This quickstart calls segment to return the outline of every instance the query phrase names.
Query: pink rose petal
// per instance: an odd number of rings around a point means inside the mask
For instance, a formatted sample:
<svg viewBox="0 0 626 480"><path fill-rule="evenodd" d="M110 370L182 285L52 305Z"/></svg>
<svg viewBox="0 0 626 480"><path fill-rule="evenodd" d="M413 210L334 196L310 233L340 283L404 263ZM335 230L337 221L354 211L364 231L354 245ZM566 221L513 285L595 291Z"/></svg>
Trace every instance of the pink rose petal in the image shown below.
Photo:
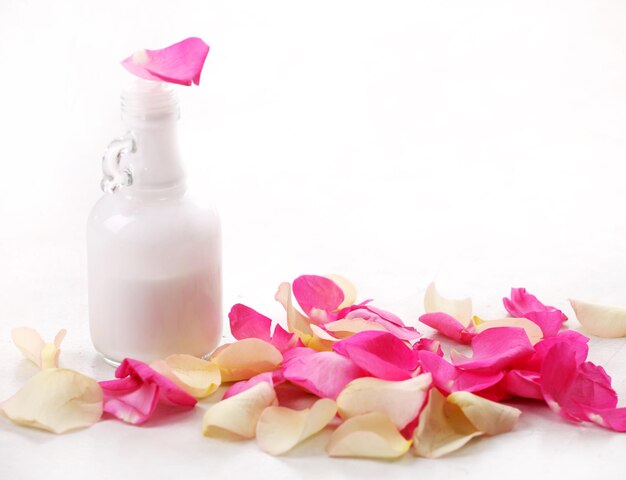
<svg viewBox="0 0 626 480"><path fill-rule="evenodd" d="M188 407L193 407L198 402L195 398L180 388L170 380L154 370L144 363L133 359L125 359L117 369L114 375L119 379L99 382L104 394L104 401L103 410L129 423L140 424L148 420L151 416L159 399L173 405Z"/></svg>
<svg viewBox="0 0 626 480"><path fill-rule="evenodd" d="M491 373L495 373L509 367L520 365L534 354L534 350L524 329L515 327L496 327L484 331L475 336L472 341L473 356L469 358L453 352L452 357L452 363L457 367L463 370L473 370Z"/></svg>
<svg viewBox="0 0 626 480"><path fill-rule="evenodd" d="M222 398L223 400L241 393L251 388L259 383L265 382L273 386L278 384L284 382L284 379L276 381L275 382L276 378L273 372L266 372L257 375L248 380L245 380L234 383L231 387L229 387Z"/></svg>
<svg viewBox="0 0 626 480"><path fill-rule="evenodd" d="M558 312L562 323L567 320L567 316L555 307L545 305L533 295L527 292L525 288L511 288L511 298L503 298L503 303L505 308L511 316L528 318L526 315L531 312Z"/></svg>
<svg viewBox="0 0 626 480"><path fill-rule="evenodd" d="M201 73L206 57L209 51L209 47L201 38L191 37L163 49L155 50L142 50L122 61L122 65L131 73L146 80L161 81L189 86L193 83L199 85Z"/></svg>
<svg viewBox="0 0 626 480"><path fill-rule="evenodd" d="M504 375L502 371L498 371L491 373L487 373L476 371L463 371L448 362L443 358L436 354L425 350L418 351L420 363L424 373L431 372L433 379L433 383L441 390L447 393L458 391L479 392L483 391L495 385L503 379Z"/></svg>
<svg viewBox="0 0 626 480"><path fill-rule="evenodd" d="M404 380L410 378L412 373L417 367L419 359L418 354L409 347L402 341L390 333L377 331L365 331L354 335L333 345L334 351L351 359L355 364L375 377L386 380Z"/></svg>
<svg viewBox="0 0 626 480"><path fill-rule="evenodd" d="M597 410L589 416L589 420L605 428L619 432L626 432L626 407L622 408L601 409Z"/></svg>
<svg viewBox="0 0 626 480"><path fill-rule="evenodd" d="M270 342L272 338L270 334L272 321L271 319L261 314L253 309L242 304L235 304L231 309L228 315L230 322L230 327L233 337L238 340L246 338L258 338Z"/></svg>
<svg viewBox="0 0 626 480"><path fill-rule="evenodd" d="M334 312L341 305L344 300L344 292L335 282L328 278L315 275L302 275L295 279L292 286L294 296L305 314L310 315L313 309L320 310L324 312Z"/></svg>
<svg viewBox="0 0 626 480"><path fill-rule="evenodd" d="M573 330L561 331L557 336L547 338L534 345L535 352L529 360L525 362L523 369L539 372L548 351L555 345L561 343L566 343L575 345L575 353L578 363L581 364L586 360L589 348L588 347L589 338Z"/></svg>
<svg viewBox="0 0 626 480"><path fill-rule="evenodd" d="M434 353L443 358L444 354L440 342L426 337L423 337L417 342L413 345L413 349L417 351L424 350Z"/></svg>
<svg viewBox="0 0 626 480"><path fill-rule="evenodd" d="M515 369L508 371L502 381L503 385L502 385L508 396L525 398L543 400L543 395L540 382L540 375L536 372Z"/></svg>
<svg viewBox="0 0 626 480"><path fill-rule="evenodd" d="M473 324L471 323L466 327L453 317L444 312L435 312L431 313L426 313L419 318L419 321L432 328L449 338L463 344L470 344L473 338L476 334L473 330Z"/></svg>
<svg viewBox="0 0 626 480"><path fill-rule="evenodd" d="M617 404L617 396L610 384L610 378L603 369L590 362L579 363L580 355L576 351L582 349L587 345L561 342L554 345L547 353L541 369L541 385L544 397L550 408L565 418L574 421L589 420L594 413L599 410L614 409Z"/></svg>
<svg viewBox="0 0 626 480"><path fill-rule="evenodd" d="M563 323L563 314L560 310L556 310L537 311L527 312L523 317L537 324L542 330L544 338L552 337L557 335Z"/></svg>
<svg viewBox="0 0 626 480"><path fill-rule="evenodd" d="M399 339L403 340L412 341L422 336L414 327L406 326L400 318L390 312L370 306L361 306L345 313L344 319L352 319L359 318L379 324Z"/></svg>
<svg viewBox="0 0 626 480"><path fill-rule="evenodd" d="M358 367L351 359L330 351L319 352L306 348L294 348L288 352L284 359L283 374L285 379L322 398L328 398L335 399L347 384L356 378L367 376L367 372Z"/></svg>

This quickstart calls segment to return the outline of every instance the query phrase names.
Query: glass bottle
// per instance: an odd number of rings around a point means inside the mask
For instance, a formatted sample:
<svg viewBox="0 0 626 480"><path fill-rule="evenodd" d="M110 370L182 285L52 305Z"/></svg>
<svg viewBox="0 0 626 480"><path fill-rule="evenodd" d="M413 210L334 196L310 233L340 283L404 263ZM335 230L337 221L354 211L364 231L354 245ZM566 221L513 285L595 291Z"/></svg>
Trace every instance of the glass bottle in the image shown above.
<svg viewBox="0 0 626 480"><path fill-rule="evenodd" d="M179 102L175 90L168 84L135 79L122 93L122 118L128 128L128 133L110 144L104 154L102 188L105 193L93 208L87 224L89 317L92 341L96 349L108 363L115 365L127 357L149 362L178 352L200 357L210 353L220 342L222 332L221 301L222 292L221 239L220 221L215 209L196 203L187 192L183 167L178 148L176 127L179 116Z"/></svg>

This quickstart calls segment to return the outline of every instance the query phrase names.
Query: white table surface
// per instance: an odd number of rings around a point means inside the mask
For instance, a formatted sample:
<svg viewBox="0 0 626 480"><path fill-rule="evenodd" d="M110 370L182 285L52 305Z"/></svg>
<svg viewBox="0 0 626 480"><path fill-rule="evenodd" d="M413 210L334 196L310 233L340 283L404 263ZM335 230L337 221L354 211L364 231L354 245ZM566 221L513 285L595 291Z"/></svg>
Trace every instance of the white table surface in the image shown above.
<svg viewBox="0 0 626 480"><path fill-rule="evenodd" d="M500 302L511 286L523 286L573 317L567 297L626 305L626 168L626 5L622 2L324 2L188 2L176 9L165 2L8 2L0 3L0 154L0 400L12 395L35 371L10 343L10 328L22 325L34 326L50 339L60 327L68 329L60 364L104 380L114 375L92 349L88 333L84 226L91 205L98 199L99 159L104 145L120 132L117 97L123 74L115 63L141 45L154 49L190 35L203 36L212 47L200 87L182 91L181 140L193 189L216 198L224 224L225 306L241 301L279 320L283 314L272 298L277 284L303 273L339 272L356 282L361 298L371 297L426 333L418 324L424 287L434 278L446 296L472 296L477 314L492 319L505 314ZM224 442L201 436L201 417L210 400L187 412L161 416L140 428L105 419L91 428L61 436L19 427L0 416L0 479L229 478L619 478L624 475L626 436L591 426L569 425L539 403L516 403L524 412L514 433L477 440L445 459L427 460L408 456L396 462L326 458L327 431L278 459L262 453L253 442ZM626 340L591 339L590 359L606 367L619 394L626 398Z"/></svg>

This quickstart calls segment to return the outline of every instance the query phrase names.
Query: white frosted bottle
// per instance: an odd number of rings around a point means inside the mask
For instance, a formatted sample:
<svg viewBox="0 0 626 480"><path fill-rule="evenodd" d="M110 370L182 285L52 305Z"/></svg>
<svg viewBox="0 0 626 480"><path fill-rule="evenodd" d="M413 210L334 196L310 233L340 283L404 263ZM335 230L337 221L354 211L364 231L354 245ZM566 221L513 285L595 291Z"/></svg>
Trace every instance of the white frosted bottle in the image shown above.
<svg viewBox="0 0 626 480"><path fill-rule="evenodd" d="M104 155L102 189L106 192L93 208L87 225L89 310L91 338L96 349L110 364L117 364L127 357L149 362L176 353L184 353L200 357L210 353L220 342L222 331L221 227L216 210L193 202L187 191L184 172L178 149L176 128L179 115L178 97L169 84L136 79L122 94L122 117L129 130L126 135L112 142Z"/></svg>

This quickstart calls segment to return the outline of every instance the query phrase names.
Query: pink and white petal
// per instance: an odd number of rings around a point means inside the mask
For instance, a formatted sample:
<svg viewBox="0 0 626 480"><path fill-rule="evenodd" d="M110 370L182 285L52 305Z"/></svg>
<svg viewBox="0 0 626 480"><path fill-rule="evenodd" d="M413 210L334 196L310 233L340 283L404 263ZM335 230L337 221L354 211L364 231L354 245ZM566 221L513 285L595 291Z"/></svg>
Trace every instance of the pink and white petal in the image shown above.
<svg viewBox="0 0 626 480"><path fill-rule="evenodd" d="M414 344L412 348L417 351L425 350L436 354L441 357L445 356L440 343L441 342L425 337L424 337Z"/></svg>
<svg viewBox="0 0 626 480"><path fill-rule="evenodd" d="M159 360L154 362L149 366L166 377L179 387L197 399L205 398L215 392L221 383L221 376L219 368L216 364L190 355L180 354L176 354L168 357L164 360Z"/></svg>
<svg viewBox="0 0 626 480"><path fill-rule="evenodd" d="M247 390L260 383L266 382L274 387L283 382L275 382L274 372L266 372L257 375L248 380L243 380L235 383L230 387L226 391L222 399L224 400L231 397L239 394Z"/></svg>
<svg viewBox="0 0 626 480"><path fill-rule="evenodd" d="M352 305L356 302L357 292L356 288L349 280L342 276L335 274L327 274L325 276L334 282L342 291L344 295L344 299L342 303L336 308L339 310L348 307Z"/></svg>
<svg viewBox="0 0 626 480"><path fill-rule="evenodd" d="M420 316L419 321L432 328L447 337L459 343L466 344L471 344L472 338L476 335L472 322L466 327L449 314L442 312L432 312Z"/></svg>
<svg viewBox="0 0 626 480"><path fill-rule="evenodd" d="M235 339L241 340L247 338L258 338L267 342L271 342L271 328L272 320L249 307L242 304L234 304L228 315L230 323L231 333Z"/></svg>
<svg viewBox="0 0 626 480"><path fill-rule="evenodd" d="M472 302L470 298L461 299L455 300L442 297L437 290L434 281L427 287L424 298L424 309L426 313L444 312L454 318L463 325L467 325L471 322L472 316Z"/></svg>
<svg viewBox="0 0 626 480"><path fill-rule="evenodd" d="M416 369L419 362L418 354L399 339L390 333L386 332L369 331L356 334L333 345L333 350L353 360L355 364L375 377L388 380L403 380L411 377L411 373Z"/></svg>
<svg viewBox="0 0 626 480"><path fill-rule="evenodd" d="M152 415L158 403L160 392L158 385L151 383L147 383L135 382L133 388L128 388L130 384L126 379L115 380L100 382L104 395L103 411L106 412L127 423L138 425L146 422Z"/></svg>
<svg viewBox="0 0 626 480"><path fill-rule="evenodd" d="M249 379L261 373L275 370L280 366L283 360L281 352L275 347L269 343L256 338L247 338L230 344L219 349L211 356L210 360L219 366L221 374L222 382L230 382Z"/></svg>
<svg viewBox="0 0 626 480"><path fill-rule="evenodd" d="M417 417L423 406L432 383L432 375L428 373L402 381L388 381L370 377L356 379L349 383L337 398L337 404L340 416L345 419L372 412L384 413L393 422L397 429L402 430Z"/></svg>
<svg viewBox="0 0 626 480"><path fill-rule="evenodd" d="M293 293L300 306L305 314L310 314L311 310L316 309L326 312L332 312L337 310L344 300L344 291L332 280L323 276L313 275L301 275L293 281Z"/></svg>
<svg viewBox="0 0 626 480"><path fill-rule="evenodd" d="M446 401L460 408L463 414L476 429L481 432L488 435L495 435L511 431L515 426L521 414L521 410L497 402L491 401L469 392L460 391L452 393L447 397Z"/></svg>
<svg viewBox="0 0 626 480"><path fill-rule="evenodd" d="M288 332L284 328L277 324L275 327L274 332L271 339L271 343L282 353L288 350L297 346L303 346L303 344L298 336L298 335Z"/></svg>
<svg viewBox="0 0 626 480"><path fill-rule="evenodd" d="M421 335L414 327L406 326L399 317L389 312L367 305L363 306L359 306L342 317L348 320L361 319L381 325L387 331L391 333L398 338L402 340L411 341L420 337Z"/></svg>
<svg viewBox="0 0 626 480"><path fill-rule="evenodd" d="M599 337L608 338L618 338L626 336L626 307L590 303L579 300L569 299L570 303L578 320L585 329L591 334Z"/></svg>
<svg viewBox="0 0 626 480"><path fill-rule="evenodd" d="M405 439L386 415L378 412L372 412L366 414L349 418L334 431L327 446L327 453L332 457L347 457L391 459L398 458L405 454L411 446L411 442Z"/></svg>
<svg viewBox="0 0 626 480"><path fill-rule="evenodd" d="M199 38L191 37L163 49L155 50L142 50L122 61L122 65L131 73L146 80L161 81L189 86L193 83L199 85L201 73L206 57L209 51L209 46Z"/></svg>
<svg viewBox="0 0 626 480"><path fill-rule="evenodd" d="M305 348L291 353L290 360L286 360L283 369L284 378L294 384L322 398L336 399L339 394L348 383L356 378L367 376L367 372L360 368L350 359L334 352L318 352Z"/></svg>
<svg viewBox="0 0 626 480"><path fill-rule="evenodd" d="M626 432L626 408L611 408L609 409L601 409L589 414L588 419L594 423L608 429L619 432Z"/></svg>
<svg viewBox="0 0 626 480"><path fill-rule="evenodd" d="M329 399L319 399L309 408L302 410L294 410L280 406L270 406L263 411L256 426L256 438L261 449L273 455L282 455L303 441L320 431L330 423L337 413L337 407L334 401Z"/></svg>
<svg viewBox="0 0 626 480"><path fill-rule="evenodd" d="M312 335L310 327L310 321L293 306L291 291L291 285L286 282L282 282L279 286L274 298L282 305L286 312L289 332L296 333L305 340L307 335Z"/></svg>
<svg viewBox="0 0 626 480"><path fill-rule="evenodd" d="M41 351L43 350L45 343L40 334L35 330L29 327L16 327L11 330L11 336L14 343L24 356L26 358L41 368Z"/></svg>
<svg viewBox="0 0 626 480"><path fill-rule="evenodd" d="M458 406L448 402L438 389L432 388L429 393L427 403L420 415L418 424L414 432L412 453L417 456L429 458L438 458L461 448L473 438L483 434L467 418Z"/></svg>
<svg viewBox="0 0 626 480"><path fill-rule="evenodd" d="M552 306L545 305L533 295L527 292L525 288L511 288L511 298L503 298L503 303L506 310L514 317L525 317L529 312L558 311L563 322L567 320L567 317L559 310Z"/></svg>
<svg viewBox="0 0 626 480"><path fill-rule="evenodd" d="M541 328L537 323L526 318L511 317L501 318L503 319L485 321L481 320L477 322L474 320L476 333L478 334L491 328L500 327L511 327L522 328L526 333L531 344L534 345L543 339L544 334Z"/></svg>
<svg viewBox="0 0 626 480"><path fill-rule="evenodd" d="M363 319L363 318L356 317L354 318L346 318L326 323L324 326L325 329L339 339L347 338L357 333L365 331L387 331L387 329L378 323Z"/></svg>
<svg viewBox="0 0 626 480"><path fill-rule="evenodd" d="M276 396L273 386L266 382L260 382L245 391L214 404L208 408L204 415L202 429L204 436L213 436L225 432L231 433L243 438L254 438L256 433L256 427L260 417L265 408L276 404Z"/></svg>
<svg viewBox="0 0 626 480"><path fill-rule="evenodd" d="M103 409L103 391L95 380L72 370L66 369L50 368L39 372L29 379L16 394L0 404L0 409L14 422L21 425L45 430L59 434L68 431L93 425L100 419Z"/></svg>
<svg viewBox="0 0 626 480"><path fill-rule="evenodd" d="M115 374L117 378L131 377L139 380L145 384L156 384L159 388L160 398L173 405L185 407L192 407L196 405L197 401L194 397L178 386L172 381L143 362L134 359L126 358L116 370Z"/></svg>
<svg viewBox="0 0 626 480"><path fill-rule="evenodd" d="M476 335L472 341L473 356L469 358L456 354L452 354L452 361L455 366L463 370L471 370L494 373L508 367L514 368L520 365L534 354L534 350L525 331L521 328L511 327L494 327Z"/></svg>

